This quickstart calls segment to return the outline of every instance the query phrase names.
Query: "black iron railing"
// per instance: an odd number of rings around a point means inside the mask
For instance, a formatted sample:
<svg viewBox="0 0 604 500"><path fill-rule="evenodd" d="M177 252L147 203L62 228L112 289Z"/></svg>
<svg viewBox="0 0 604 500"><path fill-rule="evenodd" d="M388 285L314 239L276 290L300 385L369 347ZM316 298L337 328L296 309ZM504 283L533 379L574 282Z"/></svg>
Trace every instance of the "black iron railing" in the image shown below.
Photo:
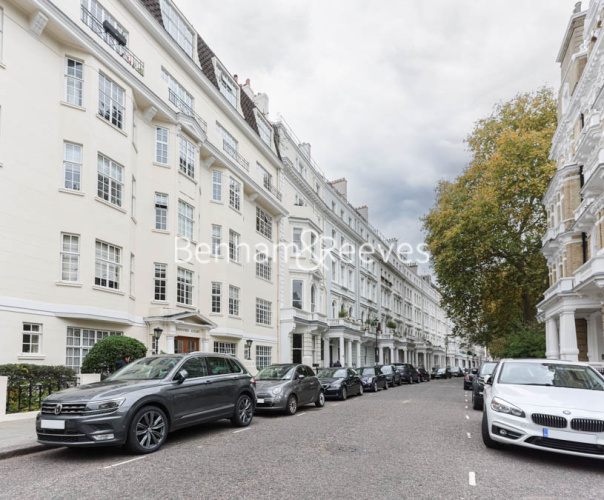
<svg viewBox="0 0 604 500"><path fill-rule="evenodd" d="M142 76L144 76L144 64L142 60L135 55L132 51L122 44L123 40L119 40L105 28L102 22L93 16L87 9L82 6L81 9L81 20L95 33L102 39L117 53Z"/></svg>
<svg viewBox="0 0 604 500"><path fill-rule="evenodd" d="M25 381L9 383L7 391L6 413L9 414L30 411L40 410L43 399L55 392L77 385L77 377L72 378L62 378L46 382L34 383Z"/></svg>
<svg viewBox="0 0 604 500"><path fill-rule="evenodd" d="M277 189L269 182L265 181L263 184L264 188L268 190L271 193L280 201L282 200L282 193Z"/></svg>
<svg viewBox="0 0 604 500"><path fill-rule="evenodd" d="M171 103L175 105L178 109L186 115L196 120L204 132L207 133L207 123L182 99L171 89L169 89L169 99Z"/></svg>
<svg viewBox="0 0 604 500"><path fill-rule="evenodd" d="M232 145L228 143L226 139L223 139L223 150L239 163L243 167L249 172L249 162L242 157Z"/></svg>

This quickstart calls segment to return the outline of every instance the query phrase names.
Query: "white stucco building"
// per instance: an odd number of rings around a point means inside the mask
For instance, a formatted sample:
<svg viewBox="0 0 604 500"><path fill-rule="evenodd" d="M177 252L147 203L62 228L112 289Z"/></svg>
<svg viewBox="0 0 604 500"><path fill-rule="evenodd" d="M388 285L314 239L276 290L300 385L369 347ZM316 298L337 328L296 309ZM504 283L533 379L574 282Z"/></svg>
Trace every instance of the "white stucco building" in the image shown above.
<svg viewBox="0 0 604 500"><path fill-rule="evenodd" d="M62 364L78 369L89 348L106 335L128 335L143 341L151 351L184 352L198 350L234 353L253 370L276 361L300 361L321 366L337 359L356 365L373 363L375 349L374 320L381 325L379 360L410 360L428 366L445 364L445 339L451 328L439 305L438 291L396 255L385 261L376 255L368 266L357 257L335 257L327 268L302 266L291 246L317 248L305 261L315 261L325 248L325 235L358 248L365 242L388 243L368 222L367 208L355 208L346 201L346 181L328 182L311 159L310 145L300 143L284 121L269 122L268 96L255 93L230 72L170 0L0 0L0 259L0 363L23 362ZM469 363L471 356L451 349L450 365ZM385 327L392 320L397 328Z"/></svg>

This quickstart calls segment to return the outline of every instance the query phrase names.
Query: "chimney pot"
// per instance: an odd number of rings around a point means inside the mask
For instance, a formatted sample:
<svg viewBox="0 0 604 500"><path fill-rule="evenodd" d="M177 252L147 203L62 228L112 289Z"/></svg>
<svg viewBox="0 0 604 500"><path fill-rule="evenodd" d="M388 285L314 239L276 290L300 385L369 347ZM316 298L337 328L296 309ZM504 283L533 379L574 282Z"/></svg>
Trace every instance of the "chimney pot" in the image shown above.
<svg viewBox="0 0 604 500"><path fill-rule="evenodd" d="M232 75L234 76L234 79L237 83L238 81L238 75L236 74Z"/></svg>
<svg viewBox="0 0 604 500"><path fill-rule="evenodd" d="M250 83L250 79L248 79L250 78L246 79L246 85L248 85L249 87Z"/></svg>
<svg viewBox="0 0 604 500"><path fill-rule="evenodd" d="M579 13L581 12L582 4L582 2L580 1L576 3L573 12L574 14Z"/></svg>

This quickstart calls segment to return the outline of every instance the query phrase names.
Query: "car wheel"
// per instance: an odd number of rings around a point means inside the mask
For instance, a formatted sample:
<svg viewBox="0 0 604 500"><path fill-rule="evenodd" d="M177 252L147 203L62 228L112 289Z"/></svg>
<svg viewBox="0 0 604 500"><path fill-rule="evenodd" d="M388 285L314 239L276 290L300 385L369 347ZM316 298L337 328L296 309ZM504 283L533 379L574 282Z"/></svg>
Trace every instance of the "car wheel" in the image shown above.
<svg viewBox="0 0 604 500"><path fill-rule="evenodd" d="M378 386L376 381L374 381L373 386L372 388L373 392L378 392Z"/></svg>
<svg viewBox="0 0 604 500"><path fill-rule="evenodd" d="M146 406L137 411L131 422L128 430L127 447L131 452L139 454L145 454L157 451L163 444L167 438L168 430L168 420L165 413L157 407L151 406Z"/></svg>
<svg viewBox="0 0 604 500"><path fill-rule="evenodd" d="M472 392L472 406L474 410L476 410L480 411L484 408L482 408L482 404L479 404L476 397L475 396L474 392Z"/></svg>
<svg viewBox="0 0 604 500"><path fill-rule="evenodd" d="M383 388L384 390L388 390L389 386L388 381L386 378L384 382L384 386Z"/></svg>
<svg viewBox="0 0 604 500"><path fill-rule="evenodd" d="M235 415L231 418L231 422L234 426L239 427L247 427L251 423L253 418L254 406L251 398L247 394L243 394L238 398L236 405Z"/></svg>
<svg viewBox="0 0 604 500"><path fill-rule="evenodd" d="M292 394L289 397L286 404L285 413L288 415L293 415L296 413L297 409L297 404L298 404L296 396Z"/></svg>
<svg viewBox="0 0 604 500"><path fill-rule="evenodd" d="M319 408L322 408L325 404L325 395L323 391L320 391L319 395L316 401L315 402L315 406Z"/></svg>
<svg viewBox="0 0 604 500"><path fill-rule="evenodd" d="M358 395L361 396L364 394L364 389L362 384L359 385Z"/></svg>
<svg viewBox="0 0 604 500"><path fill-rule="evenodd" d="M347 392L346 387L342 387L341 394L341 400L346 400L347 398Z"/></svg>
<svg viewBox="0 0 604 500"><path fill-rule="evenodd" d="M494 449L501 449L504 445L501 443L493 440L490 436L488 429L488 425L487 412L484 411L482 421L482 436L483 442L487 448Z"/></svg>
<svg viewBox="0 0 604 500"><path fill-rule="evenodd" d="M409 380L408 382L409 384L413 384L413 377L411 376L409 376Z"/></svg>

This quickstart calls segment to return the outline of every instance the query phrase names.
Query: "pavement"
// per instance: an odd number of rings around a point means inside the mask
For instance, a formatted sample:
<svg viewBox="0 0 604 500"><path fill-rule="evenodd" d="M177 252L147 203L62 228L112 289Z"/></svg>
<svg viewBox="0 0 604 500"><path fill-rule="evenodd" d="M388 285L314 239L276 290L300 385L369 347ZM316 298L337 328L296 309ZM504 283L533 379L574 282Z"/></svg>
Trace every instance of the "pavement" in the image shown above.
<svg viewBox="0 0 604 500"><path fill-rule="evenodd" d="M47 449L47 447L36 442L35 421L35 415L22 419L0 422L0 460L26 454L38 452Z"/></svg>
<svg viewBox="0 0 604 500"><path fill-rule="evenodd" d="M11 478L1 482L0 499L28 498L95 499L134 498L149 499L354 499L377 498L384 500L407 498L415 499L564 499L601 498L604 488L603 461L511 447L501 450L490 450L483 445L480 435L482 413L471 409L470 391L464 391L461 378L404 386L350 398L346 401L328 401L324 408L304 407L293 417L272 414L256 415L250 428L234 429L227 420L181 430L170 434L163 448L154 454L137 456L116 448L75 449L57 448L0 461L0 478Z"/></svg>

